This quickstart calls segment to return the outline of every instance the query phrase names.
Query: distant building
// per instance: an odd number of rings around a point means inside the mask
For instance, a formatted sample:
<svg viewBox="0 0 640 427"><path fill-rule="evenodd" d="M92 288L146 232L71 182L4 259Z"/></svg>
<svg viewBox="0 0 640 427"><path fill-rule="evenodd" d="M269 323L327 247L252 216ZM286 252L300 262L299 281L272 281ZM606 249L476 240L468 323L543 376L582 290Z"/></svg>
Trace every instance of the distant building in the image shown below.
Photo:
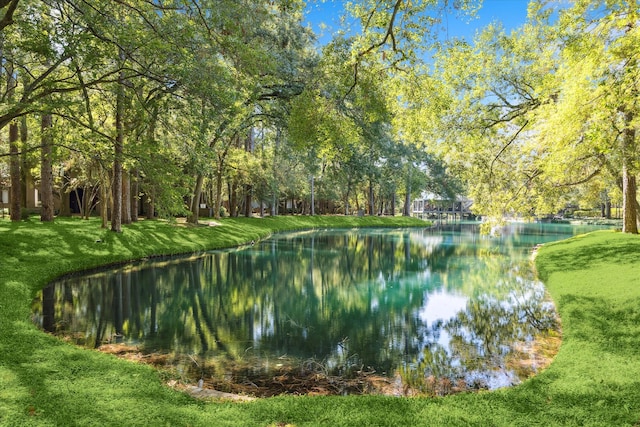
<svg viewBox="0 0 640 427"><path fill-rule="evenodd" d="M470 211L473 204L471 199L461 196L457 196L453 199L449 199L430 193L423 193L421 196L413 201L412 210L412 216L427 219L444 219L451 217L454 219L471 219L476 216Z"/></svg>

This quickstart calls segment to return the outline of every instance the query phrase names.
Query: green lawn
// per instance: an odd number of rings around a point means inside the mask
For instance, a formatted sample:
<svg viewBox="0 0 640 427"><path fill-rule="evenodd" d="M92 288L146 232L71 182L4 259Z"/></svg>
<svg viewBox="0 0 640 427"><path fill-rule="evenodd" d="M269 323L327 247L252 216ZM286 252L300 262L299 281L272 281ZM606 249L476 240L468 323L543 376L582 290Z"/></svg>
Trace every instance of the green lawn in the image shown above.
<svg viewBox="0 0 640 427"><path fill-rule="evenodd" d="M404 218L283 217L259 219L224 219L218 227L188 227L147 220L124 228L124 233L114 234L100 229L97 221L58 219L52 225L35 221L18 224L0 221L0 425L103 426L163 426L267 426L271 425L382 426L428 425L447 426L528 426L541 425L640 426L640 237L602 231L541 247L536 264L559 310L563 326L563 343L554 362L545 371L516 388L439 398L401 398L374 396L326 397L279 397L244 403L221 402L203 403L165 386L161 375L152 369L94 351L73 347L39 331L30 321L30 304L35 293L54 277L70 271L151 255L194 251L242 244L280 230L317 227L406 226L425 224Z"/></svg>

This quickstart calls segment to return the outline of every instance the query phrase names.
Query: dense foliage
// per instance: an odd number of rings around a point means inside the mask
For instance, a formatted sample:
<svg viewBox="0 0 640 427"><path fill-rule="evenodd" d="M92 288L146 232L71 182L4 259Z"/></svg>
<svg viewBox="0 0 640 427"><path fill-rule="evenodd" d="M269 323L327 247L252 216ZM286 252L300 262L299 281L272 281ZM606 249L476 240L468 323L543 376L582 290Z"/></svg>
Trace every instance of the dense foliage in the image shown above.
<svg viewBox="0 0 640 427"><path fill-rule="evenodd" d="M112 231L144 214L150 217L185 215L195 224L201 216L303 213L394 214L400 206L409 215L411 199L424 191L449 199L461 194L473 198L475 212L495 218L553 214L569 206L598 207L608 216L612 203L623 203L625 231L637 233L636 203L639 33L637 3L622 0L561 2L532 0L527 23L508 34L496 23L478 33L474 40L438 37L439 25L449 13L474 15L481 1L346 1L345 28L320 47L305 20L305 12L313 3L300 0L229 1L193 0L136 1L70 0L15 0L0 3L1 105L0 186L11 186L11 218L18 221L34 187L39 189L42 221L70 213L71 206L85 217L98 208L106 228L110 218Z"/></svg>
<svg viewBox="0 0 640 427"><path fill-rule="evenodd" d="M536 214L556 212L569 205L610 206L612 200L624 202L624 231L636 233L636 178L638 167L636 141L639 84L637 62L640 51L638 43L638 10L636 2L616 1L576 1L567 8L553 9L554 2L530 2L529 21L519 29L508 34L497 25L488 27L477 36L473 44L457 40L441 52L434 79L445 86L446 110L443 116L451 131L441 138L442 150L468 179L470 195L486 214L496 217L513 214Z"/></svg>

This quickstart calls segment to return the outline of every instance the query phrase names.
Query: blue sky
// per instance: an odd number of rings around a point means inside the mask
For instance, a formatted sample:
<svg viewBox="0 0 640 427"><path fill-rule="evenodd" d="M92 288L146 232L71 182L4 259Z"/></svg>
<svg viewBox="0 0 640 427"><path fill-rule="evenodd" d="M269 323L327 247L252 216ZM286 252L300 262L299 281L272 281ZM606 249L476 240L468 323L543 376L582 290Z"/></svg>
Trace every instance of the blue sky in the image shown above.
<svg viewBox="0 0 640 427"><path fill-rule="evenodd" d="M526 19L528 0L484 0L481 8L478 13L478 17L469 22L468 18L461 19L453 14L448 15L446 21L442 23L441 30L444 37L462 37L471 38L478 29L482 28L492 22L500 21L507 30L515 28L523 24ZM317 0L309 2L306 21L310 23L315 33L320 35L319 43L323 44L331 39L331 34L340 28L340 16L343 11L344 0L327 0L323 2ZM324 30L320 27L321 22L328 27Z"/></svg>

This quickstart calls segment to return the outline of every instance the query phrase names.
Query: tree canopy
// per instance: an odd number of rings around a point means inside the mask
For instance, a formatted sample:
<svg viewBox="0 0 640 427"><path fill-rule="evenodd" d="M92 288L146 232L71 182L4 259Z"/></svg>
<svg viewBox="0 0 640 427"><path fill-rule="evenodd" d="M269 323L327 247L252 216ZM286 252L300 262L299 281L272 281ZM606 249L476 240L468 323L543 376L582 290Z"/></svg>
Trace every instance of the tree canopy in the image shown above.
<svg viewBox="0 0 640 427"><path fill-rule="evenodd" d="M98 206L104 225L116 232L139 215L172 217L185 214L195 224L201 216L282 214L291 213L395 214L397 208L409 215L411 200L426 192L447 200L463 195L473 199L475 213L498 219L505 216L536 217L555 213L570 205L594 206L622 202L625 232L637 233L636 176L638 172L638 6L623 0L560 2L532 0L527 22L511 33L493 23L470 40L439 37L440 24L449 12L471 16L481 10L481 1L392 0L344 2L349 24L321 46L304 20L308 4L301 0L228 1L190 0L137 1L71 0L9 0L0 2L0 163L0 186L11 189L10 215L17 222L23 209L38 206L43 222L74 211L88 217ZM35 187L39 198L30 202Z"/></svg>

